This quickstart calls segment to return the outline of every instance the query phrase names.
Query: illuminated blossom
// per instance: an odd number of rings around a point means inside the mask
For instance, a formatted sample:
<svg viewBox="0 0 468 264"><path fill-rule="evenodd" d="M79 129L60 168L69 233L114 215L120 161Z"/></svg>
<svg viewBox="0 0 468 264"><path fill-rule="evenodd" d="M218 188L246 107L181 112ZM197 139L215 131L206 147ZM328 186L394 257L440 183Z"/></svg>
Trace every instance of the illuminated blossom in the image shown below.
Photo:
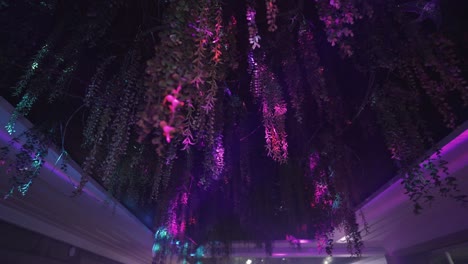
<svg viewBox="0 0 468 264"><path fill-rule="evenodd" d="M177 107L185 105L184 104L184 103L178 100L175 96L171 95L166 95L166 96L163 102L165 105L167 102L171 105L168 106L171 112L174 113L177 109Z"/></svg>
<svg viewBox="0 0 468 264"><path fill-rule="evenodd" d="M328 187L326 184L318 183L315 186L314 196L314 200L311 204L311 207L315 207L321 204L326 205L332 205L333 201L329 199L327 199L328 193Z"/></svg>
<svg viewBox="0 0 468 264"><path fill-rule="evenodd" d="M255 21L256 11L250 6L248 6L246 16L247 21L248 25L249 35L249 42L252 46L251 45L252 50L257 49L255 48L260 48L260 46L259 42L261 38L258 34L258 31L257 26Z"/></svg>
<svg viewBox="0 0 468 264"><path fill-rule="evenodd" d="M168 125L166 121L161 121L160 124L160 126L163 131L163 135L168 143L172 142L171 141L172 135L175 131L175 128L169 125Z"/></svg>
<svg viewBox="0 0 468 264"><path fill-rule="evenodd" d="M275 104L274 110L275 116L281 116L286 114L287 110L286 104L277 104L276 106Z"/></svg>

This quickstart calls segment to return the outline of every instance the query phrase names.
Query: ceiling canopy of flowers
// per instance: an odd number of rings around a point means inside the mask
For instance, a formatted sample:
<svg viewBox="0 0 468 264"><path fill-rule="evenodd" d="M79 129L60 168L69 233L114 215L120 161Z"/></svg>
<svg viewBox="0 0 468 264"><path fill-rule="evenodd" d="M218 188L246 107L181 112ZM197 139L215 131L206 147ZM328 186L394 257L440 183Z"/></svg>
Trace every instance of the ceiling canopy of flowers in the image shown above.
<svg viewBox="0 0 468 264"><path fill-rule="evenodd" d="M74 195L79 195L91 176L100 182L110 194L131 207L149 208L155 218L148 223L155 232L154 254L161 260L168 254L176 254L185 259L200 257L207 248L220 255L228 254L230 242L240 240L256 241L271 253L271 240L301 237L317 240L319 247L331 254L333 232L339 229L345 233L351 255L361 254L361 227L357 226L355 211L360 202L393 176L399 175L416 214L434 199L433 190L462 202L467 198L458 191L456 179L442 176L447 172L446 161L428 158L420 167L419 158L444 136L467 119L468 94L466 81L468 36L464 27L468 22L460 1L429 0L258 0L226 1L214 0L64 1L0 0L0 27L2 38L0 45L1 95L17 106L4 130L25 142L13 160L8 158L9 146L0 149L1 165L10 167L11 189L3 190L6 198L12 195L27 195L40 171L49 147L53 145L61 150L59 161L66 171L66 161L73 158L85 171ZM19 116L27 116L36 126L23 134L14 133Z"/></svg>

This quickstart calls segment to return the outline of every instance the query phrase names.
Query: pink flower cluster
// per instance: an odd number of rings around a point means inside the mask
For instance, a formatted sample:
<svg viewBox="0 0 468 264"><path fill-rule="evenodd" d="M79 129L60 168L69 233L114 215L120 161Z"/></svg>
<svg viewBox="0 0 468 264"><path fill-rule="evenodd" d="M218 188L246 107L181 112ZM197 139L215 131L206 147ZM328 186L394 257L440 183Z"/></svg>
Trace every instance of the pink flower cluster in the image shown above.
<svg viewBox="0 0 468 264"><path fill-rule="evenodd" d="M268 26L269 24L268 31L272 32L276 31L277 27L276 22L276 18L279 12L279 10L276 4L276 0L266 0L267 20Z"/></svg>
<svg viewBox="0 0 468 264"><path fill-rule="evenodd" d="M340 50L344 56L348 57L352 56L353 52L352 49L347 40L348 39L354 36L354 34L350 26L354 24L356 20L364 18L363 16L359 11L355 0L315 0L319 11L319 18L324 23L328 41L332 46L339 45ZM372 12L368 11L366 15L371 16Z"/></svg>
<svg viewBox="0 0 468 264"><path fill-rule="evenodd" d="M332 199L328 199L327 197L329 194L328 190L328 186L326 184L318 183L317 183L315 187L314 197L314 201L311 203L311 207L315 207L320 204L328 206L331 206L333 202L333 200Z"/></svg>
<svg viewBox="0 0 468 264"><path fill-rule="evenodd" d="M176 88L178 89L173 89L171 93L166 95L163 101L163 106L168 108L170 112L170 119L166 121L165 120L161 121L159 125L163 132L163 135L169 144L171 140L173 135L176 129L173 126L174 119L178 108L183 106L184 102L180 101L178 98L181 89L181 85L180 85Z"/></svg>
<svg viewBox="0 0 468 264"><path fill-rule="evenodd" d="M252 46L251 47L253 51L256 48L260 48L260 44L259 43L261 38L258 34L258 30L255 19L256 13L255 9L253 7L249 6L248 5L247 10L246 17L248 26L249 34L249 42Z"/></svg>

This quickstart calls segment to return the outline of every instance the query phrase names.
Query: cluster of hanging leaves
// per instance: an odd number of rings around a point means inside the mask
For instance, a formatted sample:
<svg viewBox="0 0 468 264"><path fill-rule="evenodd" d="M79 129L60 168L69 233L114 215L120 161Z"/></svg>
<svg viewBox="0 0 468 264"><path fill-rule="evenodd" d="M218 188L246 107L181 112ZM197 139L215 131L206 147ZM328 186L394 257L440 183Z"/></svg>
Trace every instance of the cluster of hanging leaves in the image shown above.
<svg viewBox="0 0 468 264"><path fill-rule="evenodd" d="M73 76L81 49L94 45L96 41L100 40L104 34L109 28L113 19L117 13L118 7L122 6L122 1L116 0L111 2L115 8L107 8L107 5L103 3L94 8L103 12L102 16L90 20L88 16L81 14L74 10L71 18L62 18L63 20L57 23L52 32L45 42L33 57L30 63L14 88L13 95L22 97L19 102L6 127L7 131L12 135L15 131L14 127L18 116L23 116L27 115L40 96L47 96L50 103L60 96L64 96L67 93L70 80ZM77 22L79 26L72 35L64 31L65 26ZM59 45L64 41L66 45Z"/></svg>
<svg viewBox="0 0 468 264"><path fill-rule="evenodd" d="M137 106L141 103L142 85L142 58L137 49L131 49L124 59L119 68L115 69L111 69L113 59L112 57L105 59L99 67L89 87L85 96L85 105L91 109L84 131L84 146L90 148L91 150L82 166L86 176L82 178L78 191L83 188L88 176L98 172L104 184L108 185L115 172L119 162L126 153L130 142L131 129L136 120ZM106 154L105 159L99 160L99 155L103 150ZM102 80L106 76L115 76L111 79L107 80ZM117 71L113 74L106 74L106 71ZM99 167L95 166L99 163Z"/></svg>
<svg viewBox="0 0 468 264"><path fill-rule="evenodd" d="M29 130L14 138L10 141L8 146L5 146L0 149L0 164L3 168L5 173L10 176L10 191L4 195L5 200L12 195L16 191L25 196L33 182L40 173L45 162L45 158L48 154L49 148L52 144L51 138L47 135L38 131L36 128L32 130ZM15 157L14 162L8 157L14 153Z"/></svg>
<svg viewBox="0 0 468 264"><path fill-rule="evenodd" d="M334 233L338 230L345 234L348 252L353 256L361 256L363 243L361 236L361 229L356 222L355 212L349 202L349 187L345 186L347 176L351 173L351 168L346 164L352 164L350 160L351 153L345 149L329 149L325 152L319 153L315 152L310 155L308 164L309 174L311 181L309 191L311 209L315 211L325 211L325 214L319 214L321 219L309 219L313 223L314 231L314 235L318 244L319 251L324 249L330 255L332 254ZM340 163L336 162L337 159L346 160L346 163Z"/></svg>
<svg viewBox="0 0 468 264"><path fill-rule="evenodd" d="M276 4L276 0L267 0L265 1L266 5L267 19L268 27L268 31L273 32L278 28L276 24L276 18L279 12L278 6Z"/></svg>
<svg viewBox="0 0 468 264"><path fill-rule="evenodd" d="M321 0L315 0L320 21L322 21L324 25L324 29L327 36L327 40L331 46L338 46L342 55L349 58L353 53L352 44L350 44L350 40L354 35L352 25L358 20L363 19L363 16L372 17L373 12L369 2L365 1Z"/></svg>
<svg viewBox="0 0 468 264"><path fill-rule="evenodd" d="M146 106L137 124L140 128L139 141L150 140L160 155L165 152L167 144L172 142L174 138L182 143L182 149L187 150L193 145L203 146L206 158L205 163L209 178L218 178L223 169L224 163L223 157L224 153L221 130L223 125L222 114L222 100L226 75L229 70L238 67L233 59L236 44L232 36L235 25L235 20L224 22L221 3L207 0L195 3L190 1L177 1L170 7L173 12L168 12L167 21L170 26L159 34L160 43L156 48L155 57L148 62L146 85L148 87L145 98ZM204 175L198 183L207 187L209 181Z"/></svg>
<svg viewBox="0 0 468 264"><path fill-rule="evenodd" d="M169 174L170 166L163 166L152 164L158 159L148 162L148 149L135 142L135 132L133 128L136 124L139 107L143 102L144 91L143 87L145 60L142 53L144 41L148 34L139 30L124 56L106 55L99 61L95 71L83 95L83 105L75 111L65 124L65 133L69 123L80 110L89 109L83 130L83 150L88 153L82 165L84 172L80 184L76 188L75 194L80 193L91 175L100 181L115 195L133 195L136 200L144 197L157 196L162 176ZM7 131L12 135L15 131L15 122L19 116L28 114L35 103L42 97L47 97L48 103L53 103L56 99L68 96L70 82L80 80L73 75L83 54L103 44L110 45L102 38L110 32L118 11L124 8L123 1L112 0L107 2L91 4L82 12L73 6L61 12L70 15L61 19L43 45L34 56L19 82L15 85L13 95L22 97L21 98L6 127ZM66 30L70 24L79 24L73 32ZM17 162L24 163L24 159ZM162 171L168 171L158 175ZM63 149L62 154L67 152ZM64 133L60 136L65 137Z"/></svg>
<svg viewBox="0 0 468 264"><path fill-rule="evenodd" d="M465 111L460 109L466 109L467 85L460 67L460 62L455 54L454 44L440 31L429 33L424 30L422 22L431 23L432 26L438 26L432 16L427 17L422 12L416 21L412 21L405 17L405 13L410 5L415 4L410 2L402 7L394 5L382 12L396 14L389 20L375 21L384 28L389 28L391 23L401 24L402 31L398 33L375 35L371 38L370 46L379 45L379 48L371 48L365 54L371 58L374 66L367 67L370 72L379 72L384 73L386 77L378 83L370 103L378 113L378 122L382 128L391 157L399 168L406 192L414 204L414 211L417 213L421 211L423 203L432 201L434 197L432 190L436 189L442 195L449 190L453 193L452 198L466 204L466 196L460 194L455 179L445 177L448 173L446 162L440 159L440 154L434 143L434 135L430 132L435 120L439 119L448 129L454 129L462 120L457 120L458 117L467 118L456 114ZM432 116L428 118L424 106L429 100L440 116ZM426 157L420 165L416 163L428 148L434 148L438 154L433 157ZM431 14L435 16L440 11L434 1L429 1ZM390 53L384 54L381 50L389 48ZM454 100L457 96L460 100Z"/></svg>
<svg viewBox="0 0 468 264"><path fill-rule="evenodd" d="M286 104L282 96L282 90L277 80L277 77L270 71L261 58L256 58L251 52L249 55L249 64L252 74L251 86L252 95L260 102L263 119L263 125L265 129L265 138L267 153L268 156L280 163L286 163L288 156L288 145L286 137L285 119L287 110Z"/></svg>
<svg viewBox="0 0 468 264"><path fill-rule="evenodd" d="M298 45L299 53L303 56L302 60L304 65L304 70L306 74L305 80L309 89L307 89L313 99L318 118L322 118L324 115L326 121L333 125L337 124L340 126L340 120L343 116L340 110L336 109L336 105L339 100L339 98L335 95L332 101L331 94L331 89L327 89L325 78L325 69L320 63L320 58L317 50L315 46L314 36L309 25L302 24L299 29L298 38ZM299 97L302 95L296 95L293 97ZM287 72L288 76L292 72ZM318 119L315 123L319 123Z"/></svg>
<svg viewBox="0 0 468 264"><path fill-rule="evenodd" d="M224 80L225 67L230 65L224 54L227 48L234 44L226 43L226 34L221 16L222 12L220 4L212 1L204 1L197 3L192 3L188 1L177 1L172 8L176 16L171 15L167 18L170 28L160 33L161 42L156 48L155 57L149 61L146 71L148 76L146 83L148 89L146 95L146 107L137 125L141 127L140 140L149 138L154 145L161 147L170 142L174 136L182 134L184 138L183 143L186 148L200 141L208 140L207 144L212 144L213 136L202 133L195 134L202 127L215 125L214 106L217 100L218 84ZM169 49L171 53L167 53Z"/></svg>
<svg viewBox="0 0 468 264"><path fill-rule="evenodd" d="M281 63L284 74L284 78L292 109L294 110L294 116L299 124L303 122L302 105L304 102L304 96L302 88L301 77L301 70L296 56L297 52L297 48L291 47L292 48L284 49L283 60ZM294 41L292 38L288 41Z"/></svg>

